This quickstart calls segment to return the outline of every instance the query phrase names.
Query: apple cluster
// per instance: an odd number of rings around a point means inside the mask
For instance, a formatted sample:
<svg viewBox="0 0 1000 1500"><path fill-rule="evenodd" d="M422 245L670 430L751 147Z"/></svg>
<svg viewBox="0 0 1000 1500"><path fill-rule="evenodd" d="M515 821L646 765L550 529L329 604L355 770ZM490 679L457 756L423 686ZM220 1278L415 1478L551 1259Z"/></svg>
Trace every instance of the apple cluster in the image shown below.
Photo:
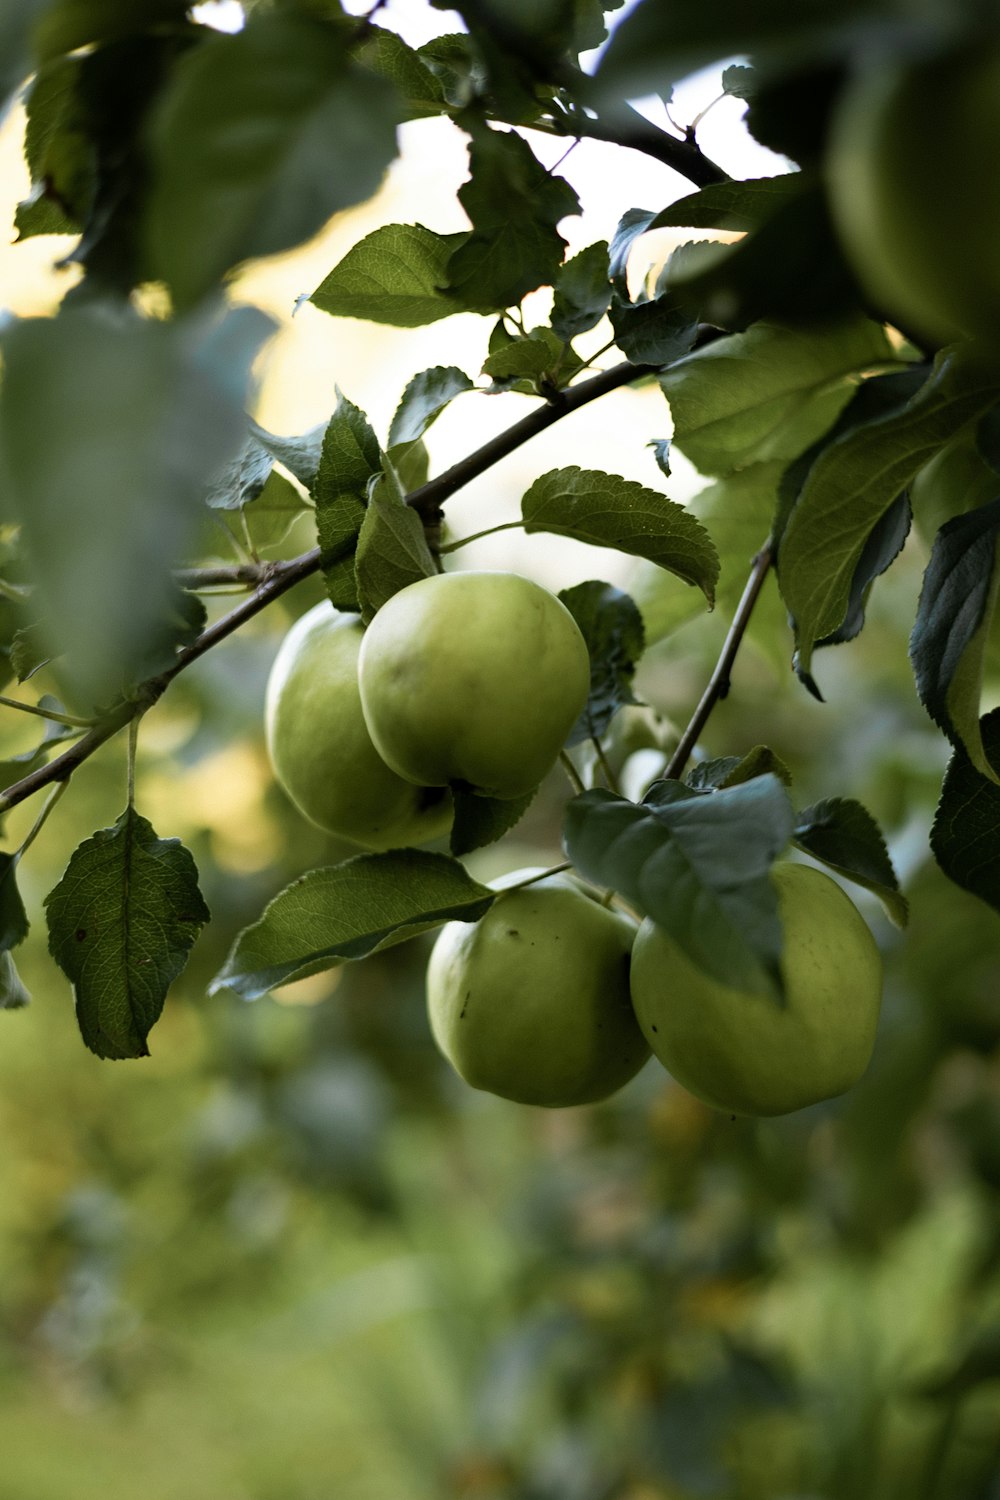
<svg viewBox="0 0 1000 1500"><path fill-rule="evenodd" d="M468 1084L517 1102L555 1108L602 1100L632 1079L653 1054L689 1092L734 1115L778 1115L844 1092L865 1072L873 1046L881 992L880 955L866 923L836 882L812 867L783 862L773 872L783 933L784 998L726 987L697 967L665 928L619 909L570 874L521 869L496 884L497 898L480 921L447 923L435 941L426 976L431 1030L441 1050ZM503 800L530 792L552 766L588 698L590 655L571 613L550 592L517 574L468 571L422 579L393 595L368 625L323 603L298 620L279 650L268 684L265 731L276 778L305 817L371 851L424 843L448 832L453 787Z"/></svg>

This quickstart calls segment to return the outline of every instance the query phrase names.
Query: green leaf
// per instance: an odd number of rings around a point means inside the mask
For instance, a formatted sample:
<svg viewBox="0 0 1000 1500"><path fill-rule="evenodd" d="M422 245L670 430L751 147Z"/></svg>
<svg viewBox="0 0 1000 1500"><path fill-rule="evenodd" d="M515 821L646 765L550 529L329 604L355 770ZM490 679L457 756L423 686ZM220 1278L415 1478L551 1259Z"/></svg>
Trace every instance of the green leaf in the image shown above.
<svg viewBox="0 0 1000 1500"><path fill-rule="evenodd" d="M698 332L698 322L685 307L678 306L676 298L670 294L635 303L624 302L616 292L610 307L610 318L618 347L632 363L662 365L678 360L691 349Z"/></svg>
<svg viewBox="0 0 1000 1500"><path fill-rule="evenodd" d="M260 919L238 936L223 968L211 985L212 993L227 987L249 1000L263 996L273 988L372 953L389 942L449 920L478 920L492 904L494 893L471 878L458 862L444 855L411 850L356 856L338 865L312 871L291 884L268 905Z"/></svg>
<svg viewBox="0 0 1000 1500"><path fill-rule="evenodd" d="M721 476L753 463L793 459L827 430L851 397L853 388L847 377L890 358L891 351L882 328L867 319L824 329L800 329L764 324L714 342L680 360L659 377L674 418L674 443L703 474Z"/></svg>
<svg viewBox="0 0 1000 1500"><path fill-rule="evenodd" d="M382 470L382 456L377 439L364 413L344 396L338 393L338 405L325 430L321 456L313 491L322 564L328 596L336 608L355 612L359 610L353 557L367 506L369 483Z"/></svg>
<svg viewBox="0 0 1000 1500"><path fill-rule="evenodd" d="M292 437L278 436L267 431L250 418L249 425L251 434L273 459L280 462L310 493L315 482L321 459L323 442L328 424L324 422L317 425L304 434Z"/></svg>
<svg viewBox="0 0 1000 1500"><path fill-rule="evenodd" d="M334 316L350 317L401 327L415 327L431 323L463 310L443 294L450 257L467 236L465 232L441 236L420 225L391 224L377 229L354 246L320 284L309 300L322 311Z"/></svg>
<svg viewBox="0 0 1000 1500"><path fill-rule="evenodd" d="M611 720L620 706L637 702L631 689L635 668L646 644L641 614L630 596L609 583L591 580L560 592L559 597L573 616L587 644L591 663L591 681L588 701L566 741L568 747L588 739L600 739L607 731Z"/></svg>
<svg viewBox="0 0 1000 1500"><path fill-rule="evenodd" d="M145 229L150 275L168 282L178 306L188 307L211 291L228 270L246 260L286 250L312 236L335 213L373 195L396 152L397 101L394 88L348 60L341 29L303 16L257 13L236 35L216 35L183 57L163 98L156 106L151 132L152 180Z"/></svg>
<svg viewBox="0 0 1000 1500"><path fill-rule="evenodd" d="M36 623L17 630L12 641L10 651L10 663L19 684L26 681L52 658L46 639L44 626Z"/></svg>
<svg viewBox="0 0 1000 1500"><path fill-rule="evenodd" d="M55 317L11 323L3 333L4 380L0 396L0 445L5 476L1 502L9 519L20 522L48 626L48 646L68 653L71 672L82 693L96 703L108 702L134 681L180 605L171 570L185 559L200 523L207 480L237 452L245 431L244 407L250 367L266 325L262 313L248 309L231 312L219 323L167 324L82 304Z"/></svg>
<svg viewBox="0 0 1000 1500"><path fill-rule="evenodd" d="M874 581L884 573L901 552L909 533L912 517L908 496L903 492L878 521L864 544L851 583L848 603L843 622L839 628L816 644L826 646L854 640L863 628L868 597Z"/></svg>
<svg viewBox="0 0 1000 1500"><path fill-rule="evenodd" d="M931 848L943 872L959 886L975 895L1000 913L1000 785L980 773L962 747L954 752L944 779L940 800L931 834ZM984 752L994 765L1000 765L1000 709L994 709L981 720L981 735Z"/></svg>
<svg viewBox="0 0 1000 1500"><path fill-rule="evenodd" d="M733 756L702 761L685 776L685 783L696 791L720 790L741 784L763 775L775 775L786 787L791 785L792 776L786 764L768 747L759 744L742 757Z"/></svg>
<svg viewBox="0 0 1000 1500"><path fill-rule="evenodd" d="M388 468L382 477L374 484L359 534L355 564L358 596L363 620L367 625L386 601L410 583L435 575L437 571L419 514L405 503L398 480L393 471Z"/></svg>
<svg viewBox="0 0 1000 1500"><path fill-rule="evenodd" d="M521 500L526 532L546 531L569 536L594 545L606 546L647 559L701 589L711 605L718 572L718 558L708 534L694 516L678 504L636 482L620 477L573 466L545 473L532 484Z"/></svg>
<svg viewBox="0 0 1000 1500"><path fill-rule="evenodd" d="M206 496L206 503L212 509L236 510L253 501L262 491L272 471L274 458L252 434L246 440L241 450L226 465L213 480Z"/></svg>
<svg viewBox="0 0 1000 1500"><path fill-rule="evenodd" d="M563 355L564 347L551 330L539 329L526 336L516 338L491 352L483 363L482 371L503 387L525 381L531 389L536 388L538 381L552 371Z"/></svg>
<svg viewBox="0 0 1000 1500"><path fill-rule="evenodd" d="M448 111L448 104L442 83L417 52L406 44L394 31L376 25L371 28L367 38L357 52L356 57L367 69L393 86L403 105L403 117L409 120L439 115Z"/></svg>
<svg viewBox="0 0 1000 1500"><path fill-rule="evenodd" d="M450 839L450 847L452 855L460 857L498 841L520 821L536 795L537 788L518 798L501 800L477 795L459 786L452 786L454 817Z"/></svg>
<svg viewBox="0 0 1000 1500"><path fill-rule="evenodd" d="M33 187L30 197L18 205L14 221L21 239L40 233L79 233L96 193L96 154L87 129L87 123L78 93L82 68L79 57L61 57L42 68L33 80L25 100L27 116L24 149Z"/></svg>
<svg viewBox="0 0 1000 1500"><path fill-rule="evenodd" d="M676 200L655 216L648 228L677 226L735 231L748 231L758 227L801 189L801 183L796 173L756 179L735 180L712 184Z"/></svg>
<svg viewBox="0 0 1000 1500"><path fill-rule="evenodd" d="M671 934L695 965L722 983L738 990L773 991L780 980L781 929L776 893L768 875L771 865L791 837L794 817L786 789L775 776L763 776L725 790L700 795L676 781L657 781L639 806L598 788L584 793L567 804L563 837L568 857L587 881L616 890Z"/></svg>
<svg viewBox="0 0 1000 1500"><path fill-rule="evenodd" d="M756 90L757 74L753 67L741 65L730 65L723 70L721 82L724 93L729 96L742 100L748 100L752 98Z"/></svg>
<svg viewBox="0 0 1000 1500"><path fill-rule="evenodd" d="M852 799L835 798L822 801L804 809L797 816L792 840L798 848L879 897L892 921L903 928L908 921L908 905L900 890L883 836L875 820L863 805Z"/></svg>
<svg viewBox="0 0 1000 1500"><path fill-rule="evenodd" d="M19 975L13 960L9 952L0 952L0 1010L14 1010L23 1008L30 1003L30 996Z"/></svg>
<svg viewBox="0 0 1000 1500"><path fill-rule="evenodd" d="M555 278L551 327L560 339L567 342L595 326L607 311L611 294L608 242L600 241L587 247L562 265Z"/></svg>
<svg viewBox="0 0 1000 1500"><path fill-rule="evenodd" d="M43 61L94 43L115 41L136 33L182 23L189 5L189 0L143 0L140 6L133 0L49 0L44 15L35 30L35 48L39 59Z"/></svg>
<svg viewBox="0 0 1000 1500"><path fill-rule="evenodd" d="M40 744L25 752L0 761L0 791L4 791L39 766L47 761L49 752L67 741L79 737L80 729L49 720L46 725L44 738ZM61 712L63 706L47 694L39 699L39 707Z"/></svg>
<svg viewBox="0 0 1000 1500"><path fill-rule="evenodd" d="M437 417L455 397L474 388L472 380L456 366L437 366L417 374L406 386L391 423L388 440L391 447L412 442L422 437Z"/></svg>
<svg viewBox="0 0 1000 1500"><path fill-rule="evenodd" d="M259 495L247 505L245 514L251 537L257 550L263 551L281 545L296 520L310 507L293 484L281 474L272 471Z"/></svg>
<svg viewBox="0 0 1000 1500"><path fill-rule="evenodd" d="M191 945L210 916L197 885L197 871L189 851L176 839L160 840L148 821L128 807L112 828L100 830L76 849L59 884L46 898L50 952L73 984L78 1022L86 1045L100 1057L118 1059L148 1055L147 1037L160 1014L168 987L184 968Z"/></svg>
<svg viewBox="0 0 1000 1500"><path fill-rule="evenodd" d="M873 528L930 457L963 426L990 408L1000 393L1000 378L995 365L967 344L944 349L935 362L933 373L905 408L859 427L826 447L812 465L782 538L777 571L783 597L795 621L801 671L808 672L814 643L838 630L845 619L858 562Z"/></svg>
<svg viewBox="0 0 1000 1500"><path fill-rule="evenodd" d="M27 935L29 928L28 918L16 883L16 870L20 855L3 853L0 856L0 952L5 952L19 945Z"/></svg>
<svg viewBox="0 0 1000 1500"><path fill-rule="evenodd" d="M578 196L565 180L546 171L521 137L512 131L495 131L481 123L471 126L470 176L457 195L472 224L472 234L452 253L447 266L447 287L457 306L480 313L497 312L517 304L529 292L542 285L551 285L559 274L566 243L555 227L562 218L579 212Z"/></svg>

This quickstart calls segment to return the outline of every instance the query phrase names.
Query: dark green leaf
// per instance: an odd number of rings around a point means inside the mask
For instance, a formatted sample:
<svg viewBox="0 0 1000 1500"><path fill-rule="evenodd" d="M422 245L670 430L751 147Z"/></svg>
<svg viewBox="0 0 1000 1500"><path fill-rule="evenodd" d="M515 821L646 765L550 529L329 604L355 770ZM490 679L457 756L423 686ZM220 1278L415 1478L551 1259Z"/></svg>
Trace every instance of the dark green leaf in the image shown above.
<svg viewBox="0 0 1000 1500"><path fill-rule="evenodd" d="M754 95L757 76L755 71L752 67L740 65L730 65L722 71L722 87L725 94L743 100L751 99Z"/></svg>
<svg viewBox="0 0 1000 1500"><path fill-rule="evenodd" d="M79 233L96 191L96 156L78 92L82 61L77 57L61 57L41 69L33 81L25 99L27 115L24 149L33 187L31 196L18 205L15 221L21 239L37 233Z"/></svg>
<svg viewBox="0 0 1000 1500"><path fill-rule="evenodd" d="M183 58L156 113L151 134L153 177L146 222L146 248L151 275L167 281L179 306L189 306L208 293L230 269L244 261L288 249L314 234L334 213L372 196L396 151L397 98L393 87L348 60L341 29L303 16L260 13L235 35L216 35Z"/></svg>
<svg viewBox="0 0 1000 1500"><path fill-rule="evenodd" d="M247 437L242 449L228 463L213 481L206 497L206 503L213 509L234 510L239 509L255 499L262 491L271 473L274 461L273 457L253 435Z"/></svg>
<svg viewBox="0 0 1000 1500"><path fill-rule="evenodd" d="M482 366L483 373L491 376L497 384L503 386L527 381L532 389L539 380L553 370L562 357L564 348L560 340L548 329L533 330L529 336L517 338L490 353Z"/></svg>
<svg viewBox="0 0 1000 1500"><path fill-rule="evenodd" d="M284 541L293 524L309 506L292 483L277 471L272 471L260 494L246 507L245 517L255 549L261 551L278 546Z"/></svg>
<svg viewBox="0 0 1000 1500"><path fill-rule="evenodd" d="M642 805L634 805L598 788L584 793L567 804L563 838L569 858L584 877L597 885L617 890L672 935L694 964L724 984L739 990L773 990L780 981L781 928L775 890L768 876L771 865L791 837L794 817L786 789L775 776L762 776L737 786L705 795L672 781L655 782Z"/></svg>
<svg viewBox="0 0 1000 1500"><path fill-rule="evenodd" d="M708 534L694 516L678 504L636 482L621 477L571 466L539 476L522 498L522 514L527 532L547 531L643 557L701 589L711 604L718 572L718 558Z"/></svg>
<svg viewBox="0 0 1000 1500"><path fill-rule="evenodd" d="M30 1003L30 996L19 975L13 960L9 952L0 952L0 1010L14 1010L23 1008Z"/></svg>
<svg viewBox="0 0 1000 1500"><path fill-rule="evenodd" d="M52 658L45 636L44 625L33 624L18 630L14 636L10 650L10 664L19 683L27 680Z"/></svg>
<svg viewBox="0 0 1000 1500"><path fill-rule="evenodd" d="M251 419L249 425L251 434L272 457L279 462L311 493L320 463L324 438L328 424L320 423L301 436L287 437L271 434Z"/></svg>
<svg viewBox="0 0 1000 1500"><path fill-rule="evenodd" d="M419 514L405 503L397 477L389 468L373 487L358 539L355 567L358 596L363 621L367 624L386 601L409 584L437 573Z"/></svg>
<svg viewBox="0 0 1000 1500"><path fill-rule="evenodd" d="M912 517L908 496L904 493L898 497L876 524L862 549L851 585L847 609L842 626L816 644L826 646L843 643L855 639L864 626L867 602L873 582L884 573L901 552L909 533Z"/></svg>
<svg viewBox="0 0 1000 1500"><path fill-rule="evenodd" d="M1000 1381L1000 1328L993 1317L989 1326L978 1329L973 1339L945 1373L922 1380L912 1393L936 1399L962 1397L983 1385Z"/></svg>
<svg viewBox="0 0 1000 1500"><path fill-rule="evenodd" d="M356 54L359 62L392 85L401 100L405 119L417 119L447 112L447 99L441 82L424 60L393 31L373 25L367 38Z"/></svg>
<svg viewBox="0 0 1000 1500"><path fill-rule="evenodd" d="M892 354L883 329L871 321L858 319L826 329L797 329L765 324L714 342L680 360L660 376L660 384L670 404L675 426L674 443L704 475L724 475L753 463L793 459L826 432L851 397L854 388L847 377L889 359Z"/></svg>
<svg viewBox="0 0 1000 1500"><path fill-rule="evenodd" d="M43 17L35 30L35 46L38 57L43 61L94 43L114 41L135 33L182 22L189 5L189 0L144 0L137 6L134 0L49 0Z"/></svg>
<svg viewBox="0 0 1000 1500"><path fill-rule="evenodd" d="M796 846L852 881L879 896L891 920L901 927L905 926L908 918L907 902L901 893L883 836L875 820L863 805L851 799L834 798L822 801L801 811L797 816L793 839Z"/></svg>
<svg viewBox="0 0 1000 1500"><path fill-rule="evenodd" d="M792 781L791 773L786 765L769 747L758 745L742 757L725 757L701 762L690 771L685 778L686 784L696 791L720 790L738 785L763 775L773 774L786 786L790 786Z"/></svg>
<svg viewBox="0 0 1000 1500"><path fill-rule="evenodd" d="M340 394L337 407L325 431L321 457L313 488L319 541L328 596L336 608L356 612L359 608L354 571L354 555L365 514L370 480L382 471L382 456L377 439L364 413Z"/></svg>
<svg viewBox="0 0 1000 1500"><path fill-rule="evenodd" d="M679 359L691 349L698 331L698 324L687 309L679 306L673 296L666 295L635 303L624 302L616 293L611 302L610 318L618 347L633 364L663 365Z"/></svg>
<svg viewBox="0 0 1000 1500"><path fill-rule="evenodd" d="M609 277L624 300L629 299L626 278L628 259L634 243L641 235L654 226L657 212L630 208L621 218L609 245Z"/></svg>
<svg viewBox="0 0 1000 1500"><path fill-rule="evenodd" d="M994 767L985 753L980 731L980 705L984 657L1000 584L1000 571L997 567L997 543L1000 532L1000 497L948 522L939 529L925 575L909 650L918 693L929 714L955 745L960 745L980 774L1000 783L1000 767Z"/></svg>
<svg viewBox="0 0 1000 1500"><path fill-rule="evenodd" d="M428 324L461 311L461 307L443 294L450 257L467 236L465 232L441 236L420 225L391 224L378 229L354 246L317 288L309 300L329 315L351 317L401 327L413 327Z"/></svg>
<svg viewBox="0 0 1000 1500"><path fill-rule="evenodd" d="M28 918L16 883L16 871L20 855L3 853L0 856L0 952L5 952L19 945L27 935L29 928Z"/></svg>
<svg viewBox="0 0 1000 1500"><path fill-rule="evenodd" d="M591 682L588 702L566 741L567 747L588 739L599 739L606 733L612 718L619 707L636 701L631 688L636 665L644 650L645 641L641 614L630 596L607 582L591 580L560 592L559 597L573 616L587 644L591 663Z"/></svg>
<svg viewBox="0 0 1000 1500"><path fill-rule="evenodd" d="M196 868L189 852L177 839L160 840L148 822L129 807L112 828L100 830L76 849L58 886L46 898L50 952L73 984L78 1022L86 1045L100 1057L115 1059L148 1055L147 1036L161 1013L166 991L185 965L190 947L210 915L198 889Z"/></svg>
<svg viewBox="0 0 1000 1500"><path fill-rule="evenodd" d="M452 855L459 857L496 842L518 823L536 795L537 788L519 798L501 800L477 795L460 787L453 786L454 819L450 839L450 847Z"/></svg>
<svg viewBox="0 0 1000 1500"><path fill-rule="evenodd" d="M473 127L470 148L470 178L457 195L473 226L469 238L452 253L447 266L447 288L457 307L481 313L500 311L519 303L529 291L554 282L562 262L566 243L555 227L562 218L580 212L577 195L565 180L544 170L524 140L513 131L495 131L482 124Z"/></svg>
<svg viewBox="0 0 1000 1500"><path fill-rule="evenodd" d="M19 520L29 550L53 650L67 652L78 688L96 703L106 702L136 678L151 647L179 607L171 569L185 559L200 520L207 479L237 451L245 430L243 411L250 364L264 331L264 317L250 308L232 312L218 325L174 325L83 306L51 318L12 323L3 337L4 381L0 398L0 439L6 476L2 500L9 519Z"/></svg>
<svg viewBox="0 0 1000 1500"><path fill-rule="evenodd" d="M555 279L551 327L561 340L567 342L595 326L608 309L611 292L609 265L609 246L604 240L585 248L561 267Z"/></svg>
<svg viewBox="0 0 1000 1500"><path fill-rule="evenodd" d="M473 389L473 382L464 372L454 366L437 366L417 374L406 386L391 423L388 439L390 446L408 444L423 436L435 419L456 396Z"/></svg>
<svg viewBox="0 0 1000 1500"><path fill-rule="evenodd" d="M795 173L756 179L736 180L713 184L678 199L658 214L650 224L650 228L678 226L736 231L749 231L764 223L775 211L801 190L801 183Z"/></svg>
<svg viewBox="0 0 1000 1500"><path fill-rule="evenodd" d="M851 588L862 552L876 524L927 461L957 430L994 404L1000 392L1000 377L992 360L984 360L971 343L946 348L935 362L934 372L903 410L863 425L826 447L812 466L782 538L779 559L779 580L785 601L795 621L801 670L808 672L814 643L841 628L850 602Z"/></svg>
<svg viewBox="0 0 1000 1500"><path fill-rule="evenodd" d="M211 985L212 992L228 987L247 999L256 999L279 986L373 952L402 935L410 935L451 919L477 921L490 907L495 893L472 879L458 862L444 855L411 850L357 856L338 865L312 871L291 884L268 905L260 919L238 936L224 967Z"/></svg>

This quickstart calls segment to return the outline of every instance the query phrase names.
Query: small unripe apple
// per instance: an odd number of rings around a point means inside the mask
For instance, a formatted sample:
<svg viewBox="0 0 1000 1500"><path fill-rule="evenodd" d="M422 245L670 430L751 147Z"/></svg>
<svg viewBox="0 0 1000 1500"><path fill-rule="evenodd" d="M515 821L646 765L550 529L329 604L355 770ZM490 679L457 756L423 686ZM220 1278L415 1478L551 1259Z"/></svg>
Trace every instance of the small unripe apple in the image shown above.
<svg viewBox="0 0 1000 1500"><path fill-rule="evenodd" d="M881 959L869 927L838 883L813 867L783 862L772 869L783 930L782 970L785 998L727 987L695 966L671 936L648 918L642 923L632 952L631 991L637 1019L654 1053L678 1082L705 1102L728 1113L756 1116L780 1115L842 1093L858 1081L866 1069L873 1049L881 996Z"/></svg>
<svg viewBox="0 0 1000 1500"><path fill-rule="evenodd" d="M384 603L367 629L359 660L359 678L363 711L373 741L384 760L403 778L425 786L460 783L483 795L509 800L530 792L550 770L587 699L590 685L589 652L573 616L555 596L535 582L509 572L465 571L425 578L406 587Z"/></svg>
<svg viewBox="0 0 1000 1500"><path fill-rule="evenodd" d="M276 779L302 814L327 831L374 851L428 842L446 832L452 819L450 794L440 788L417 787L395 774L378 755L364 722L356 670L364 630L357 616L338 612L325 601L302 616L286 635L272 668L266 692L265 727L267 745Z"/></svg>
<svg viewBox="0 0 1000 1500"><path fill-rule="evenodd" d="M603 1099L629 1081L649 1057L649 1049L636 1022L629 995L629 956L636 930L633 920L600 904L567 875L553 875L521 889L504 889L478 923L449 922L438 936L427 970L428 1009L432 1031L439 1048L469 1085L517 1102L552 1107L576 1105ZM537 872L522 869L495 884L504 886Z"/></svg>

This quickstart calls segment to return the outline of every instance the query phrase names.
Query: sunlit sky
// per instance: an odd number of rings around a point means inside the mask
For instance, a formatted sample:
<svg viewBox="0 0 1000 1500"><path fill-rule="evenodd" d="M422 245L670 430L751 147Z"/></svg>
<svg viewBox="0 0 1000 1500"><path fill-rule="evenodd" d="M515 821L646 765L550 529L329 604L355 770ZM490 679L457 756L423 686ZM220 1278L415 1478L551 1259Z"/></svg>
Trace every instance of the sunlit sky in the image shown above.
<svg viewBox="0 0 1000 1500"><path fill-rule="evenodd" d="M401 330L328 317L306 302L296 308L352 245L381 224L418 221L444 233L467 226L455 194L467 174L466 139L448 120L432 119L408 123L400 131L400 153L375 199L337 216L313 241L293 253L247 266L234 281L232 298L265 307L279 325L262 358L255 415L279 433L300 431L330 416L339 388L366 411L382 438L404 386L415 373L436 364L456 364L477 378L492 320L461 314L423 329ZM544 433L464 491L449 507L454 530L467 534L514 515L523 489L544 469L571 463L610 470L662 489L663 481L647 443L669 432L668 410L658 390L620 391ZM560 225L571 252L611 235L621 215L629 208L659 209L692 189L690 184L662 164L639 153L583 140L566 156L566 143L527 131L530 144L547 167L564 157L559 169L579 195L584 212ZM697 127L701 147L739 178L783 171L785 164L752 142L742 125L743 104L732 98L718 101L721 65L687 79L674 92L669 115L682 128L712 105ZM0 247L0 304L19 315L52 311L75 273L53 269L72 242L53 236ZM507 532L462 550L463 565L519 567L560 588L587 575L585 550L556 539ZM529 401L516 395L487 396L470 394L456 400L428 435L433 465L438 470L529 411ZM461 26L456 13L435 10L424 0L388 0L377 18L415 44ZM0 132L0 191L7 223L29 184L19 151L24 115L12 110ZM663 232L639 242L633 265L640 275L648 261L662 260L675 238ZM228 30L240 24L240 10L232 0L199 8L203 18ZM541 290L525 301L527 323L545 320L551 294ZM682 500L697 482L680 463L670 492ZM642 111L661 126L668 123L662 100L639 100ZM606 327L578 341L586 355L607 341ZM369 0L349 0L348 9L366 11ZM610 554L601 559L606 577ZM615 362L613 350L600 363Z"/></svg>

